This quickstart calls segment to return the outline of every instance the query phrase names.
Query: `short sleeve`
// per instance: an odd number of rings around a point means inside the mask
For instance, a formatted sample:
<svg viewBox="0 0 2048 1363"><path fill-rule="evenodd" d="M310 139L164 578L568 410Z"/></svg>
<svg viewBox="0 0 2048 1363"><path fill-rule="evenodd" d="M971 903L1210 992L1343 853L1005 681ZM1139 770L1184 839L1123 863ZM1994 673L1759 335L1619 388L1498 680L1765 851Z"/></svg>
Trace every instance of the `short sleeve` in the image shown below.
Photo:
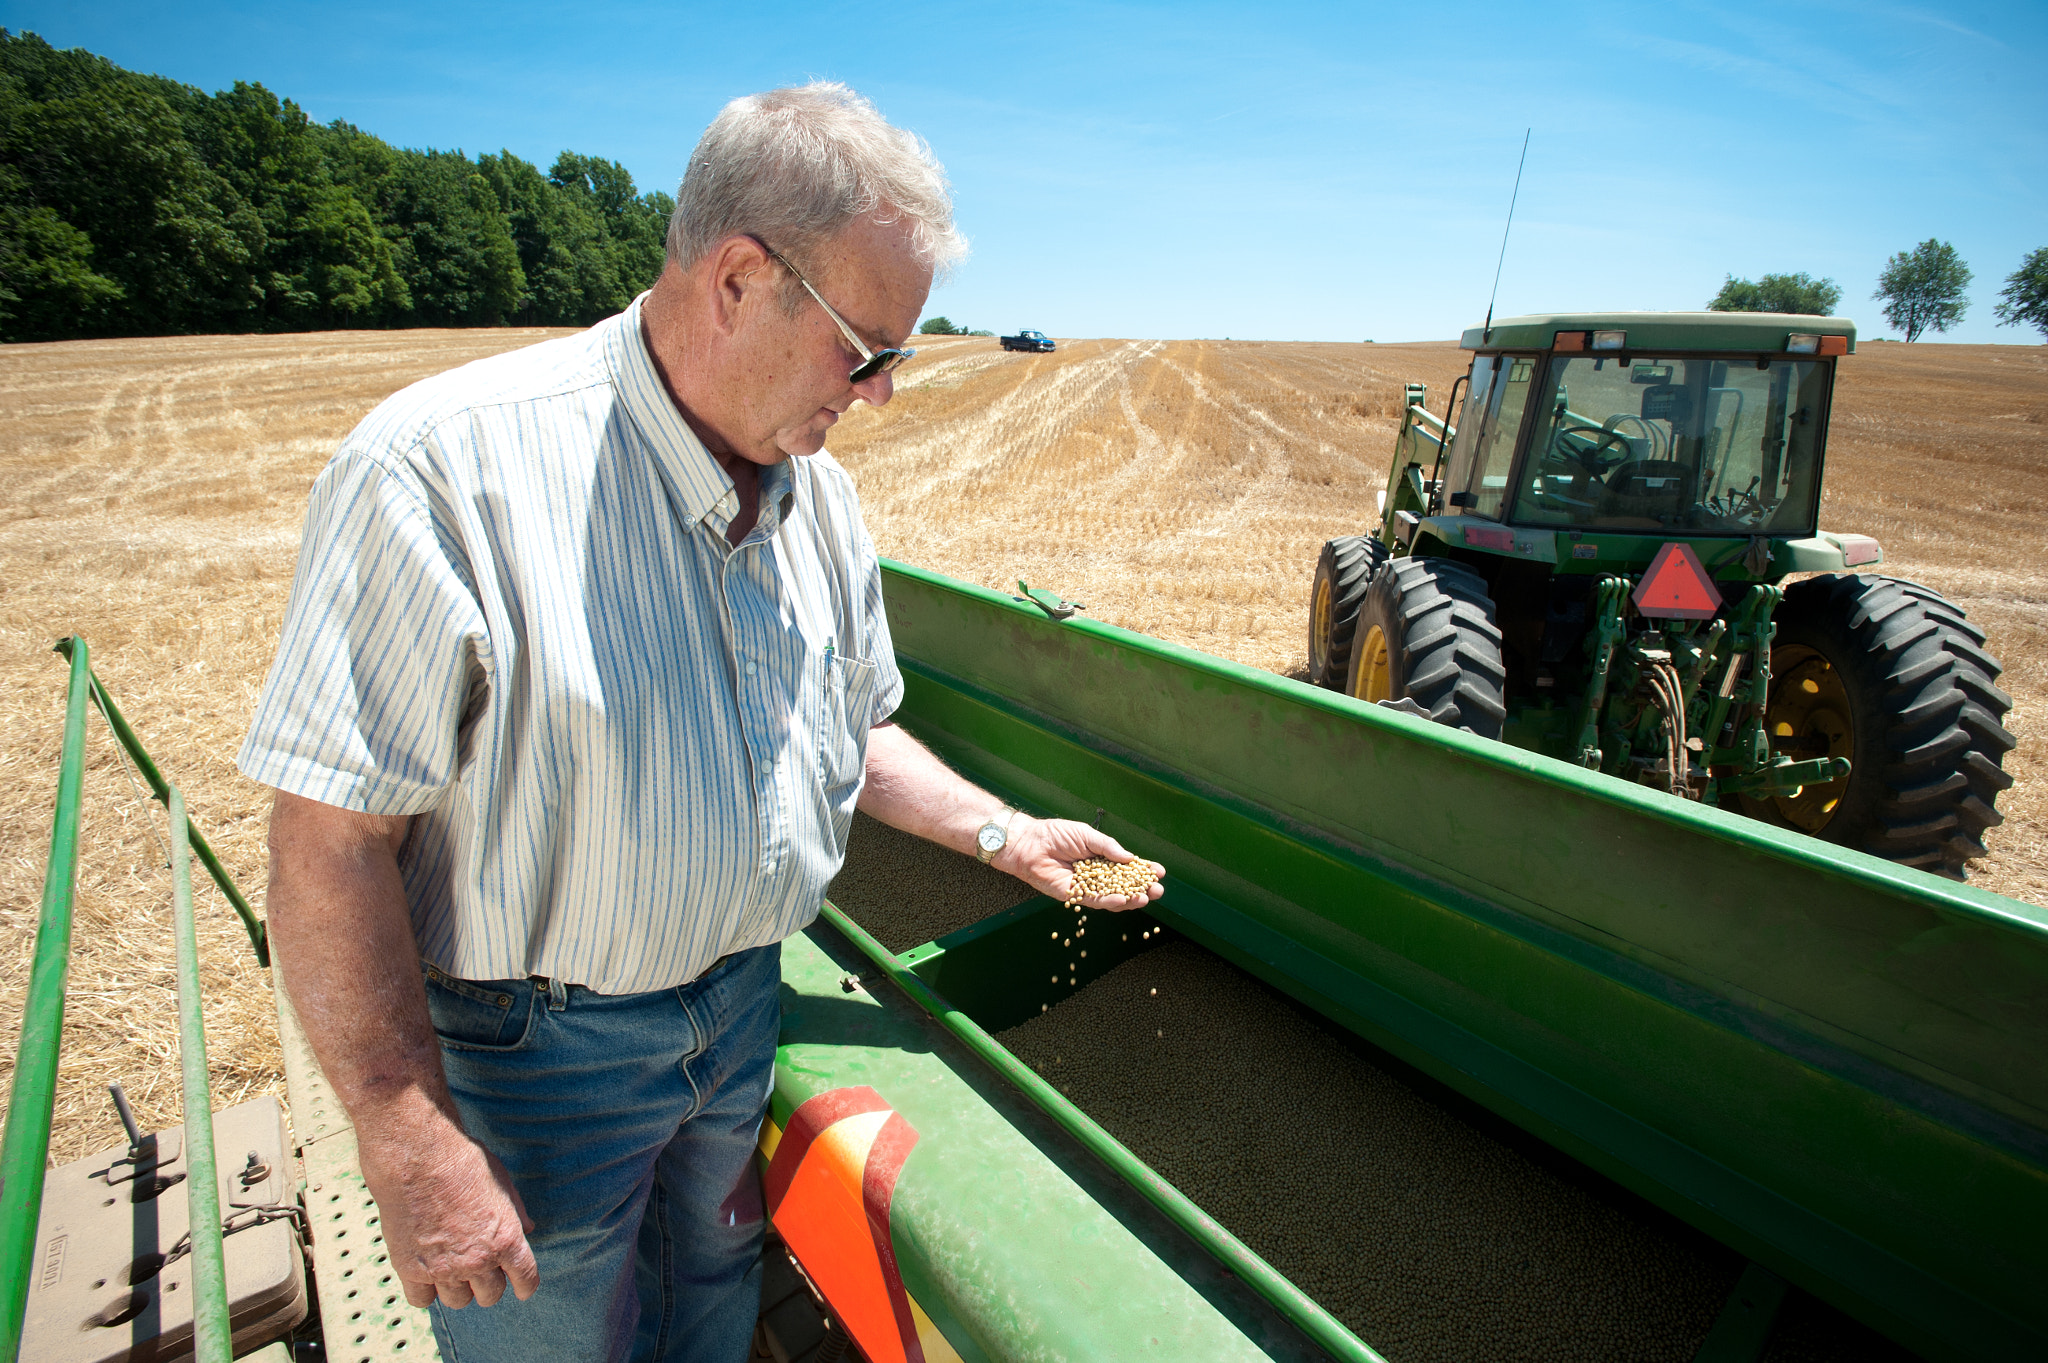
<svg viewBox="0 0 2048 1363"><path fill-rule="evenodd" d="M314 484L279 648L237 763L249 778L307 798L361 812L393 816L435 808L457 777L462 721L489 683L490 654L485 620L457 535L409 465L391 469L369 452L346 445Z"/></svg>

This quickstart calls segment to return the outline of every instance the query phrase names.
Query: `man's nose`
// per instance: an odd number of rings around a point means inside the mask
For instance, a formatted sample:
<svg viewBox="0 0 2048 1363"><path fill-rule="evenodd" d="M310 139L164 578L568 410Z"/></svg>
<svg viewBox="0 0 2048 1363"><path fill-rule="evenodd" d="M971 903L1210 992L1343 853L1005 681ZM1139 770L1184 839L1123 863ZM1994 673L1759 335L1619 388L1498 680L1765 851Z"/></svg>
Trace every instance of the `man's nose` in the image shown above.
<svg viewBox="0 0 2048 1363"><path fill-rule="evenodd" d="M882 371L852 386L854 391L872 406L878 407L886 404L893 395L893 375L887 371Z"/></svg>

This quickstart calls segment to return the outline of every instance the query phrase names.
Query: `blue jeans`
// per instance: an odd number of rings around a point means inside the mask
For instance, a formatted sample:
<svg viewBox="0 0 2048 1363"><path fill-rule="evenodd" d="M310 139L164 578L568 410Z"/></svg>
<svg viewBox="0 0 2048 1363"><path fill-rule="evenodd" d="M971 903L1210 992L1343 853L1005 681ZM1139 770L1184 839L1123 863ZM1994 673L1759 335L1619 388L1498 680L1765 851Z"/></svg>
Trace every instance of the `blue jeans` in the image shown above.
<svg viewBox="0 0 2048 1363"><path fill-rule="evenodd" d="M539 1290L523 1303L508 1290L494 1307L430 1308L437 1338L447 1363L543 1359L550 1363L738 1363L746 1358L759 1307L763 1212L754 1152L769 1092L779 1028L779 945L728 956L691 984L651 993L612 996L541 980L463 981L427 968L428 1001L452 1094L468 1132L505 1163L537 1227L528 1239L539 1264Z"/></svg>

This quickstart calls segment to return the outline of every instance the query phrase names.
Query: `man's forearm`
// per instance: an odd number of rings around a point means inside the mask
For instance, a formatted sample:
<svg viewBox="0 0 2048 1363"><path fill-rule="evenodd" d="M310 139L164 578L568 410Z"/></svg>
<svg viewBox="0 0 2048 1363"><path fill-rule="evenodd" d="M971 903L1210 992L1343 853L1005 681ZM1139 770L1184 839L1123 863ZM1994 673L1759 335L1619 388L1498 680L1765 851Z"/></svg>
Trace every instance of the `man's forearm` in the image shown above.
<svg viewBox="0 0 2048 1363"><path fill-rule="evenodd" d="M279 792L272 812L269 917L284 982L316 1056L355 1126L361 1172L377 1203L391 1261L413 1305L494 1304L508 1283L522 1300L533 1293L538 1275L524 1234L533 1227L503 1165L466 1135L449 1091L422 984L417 947L395 857L408 821L353 813Z"/></svg>
<svg viewBox="0 0 2048 1363"><path fill-rule="evenodd" d="M418 953L393 849L403 833L403 821L355 816L280 792L272 819L268 917L288 991L323 1070L353 1121L377 1126L385 1117L422 1119L432 1111L454 1120L418 967Z"/></svg>
<svg viewBox="0 0 2048 1363"><path fill-rule="evenodd" d="M887 824L967 855L974 855L976 830L1001 806L999 801L944 765L916 739L892 723L870 730L868 744L867 780L858 804L862 811Z"/></svg>

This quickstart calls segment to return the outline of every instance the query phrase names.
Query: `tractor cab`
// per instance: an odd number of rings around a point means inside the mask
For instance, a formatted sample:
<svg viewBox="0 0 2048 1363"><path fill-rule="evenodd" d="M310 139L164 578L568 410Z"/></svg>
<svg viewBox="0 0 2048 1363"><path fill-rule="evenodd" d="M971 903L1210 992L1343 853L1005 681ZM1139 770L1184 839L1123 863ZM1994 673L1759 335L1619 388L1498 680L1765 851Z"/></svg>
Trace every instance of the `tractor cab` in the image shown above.
<svg viewBox="0 0 2048 1363"><path fill-rule="evenodd" d="M1532 528L1678 535L1804 537L1814 533L1835 356L1853 350L1854 325L1839 319L1712 313L1575 315L1510 319L1465 333L1464 347L1478 351L1430 511Z"/></svg>

